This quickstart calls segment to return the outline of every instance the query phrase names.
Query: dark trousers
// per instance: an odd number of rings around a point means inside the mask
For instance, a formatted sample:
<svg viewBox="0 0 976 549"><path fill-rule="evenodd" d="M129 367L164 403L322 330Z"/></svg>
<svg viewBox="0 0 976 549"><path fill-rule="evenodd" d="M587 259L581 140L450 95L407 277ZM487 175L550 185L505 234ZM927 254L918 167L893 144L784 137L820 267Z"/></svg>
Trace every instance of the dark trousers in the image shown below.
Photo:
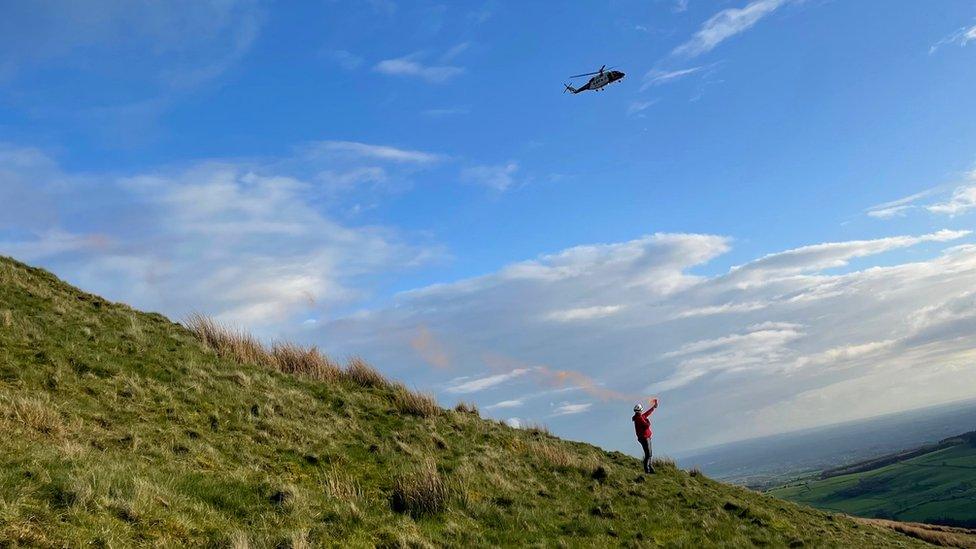
<svg viewBox="0 0 976 549"><path fill-rule="evenodd" d="M653 472L652 459L652 444L650 439L638 438L639 442L644 452L644 460L643 458L644 471L647 473Z"/></svg>

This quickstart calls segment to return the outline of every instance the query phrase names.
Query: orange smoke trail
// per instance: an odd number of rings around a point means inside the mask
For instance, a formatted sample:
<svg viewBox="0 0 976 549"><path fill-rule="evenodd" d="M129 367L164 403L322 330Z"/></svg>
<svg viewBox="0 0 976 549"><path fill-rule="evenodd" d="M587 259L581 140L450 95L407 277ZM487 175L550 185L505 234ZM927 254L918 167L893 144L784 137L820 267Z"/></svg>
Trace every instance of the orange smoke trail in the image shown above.
<svg viewBox="0 0 976 549"><path fill-rule="evenodd" d="M595 380L584 374L575 371L552 369L547 366L530 364L513 358L493 353L485 353L482 358L491 371L507 373L517 369L530 369L535 379L546 386L560 388L571 386L579 389L589 395L602 401L641 401L646 398L636 394L619 392L602 386Z"/></svg>
<svg viewBox="0 0 976 549"><path fill-rule="evenodd" d="M451 363L449 354L444 346L437 340L426 326L420 326L416 335L410 342L411 346L420 356L423 360L432 366L439 369L447 369L451 367Z"/></svg>

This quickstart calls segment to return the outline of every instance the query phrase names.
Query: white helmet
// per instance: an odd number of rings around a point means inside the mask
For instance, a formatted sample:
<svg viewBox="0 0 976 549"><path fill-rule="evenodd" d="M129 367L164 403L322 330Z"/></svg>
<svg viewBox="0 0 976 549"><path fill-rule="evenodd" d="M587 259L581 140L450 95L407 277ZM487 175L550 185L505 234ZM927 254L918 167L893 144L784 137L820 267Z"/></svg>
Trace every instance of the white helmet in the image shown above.
<svg viewBox="0 0 976 549"><path fill-rule="evenodd" d="M638 403L633 407L634 412L640 412L644 409L643 408L642 404Z"/></svg>

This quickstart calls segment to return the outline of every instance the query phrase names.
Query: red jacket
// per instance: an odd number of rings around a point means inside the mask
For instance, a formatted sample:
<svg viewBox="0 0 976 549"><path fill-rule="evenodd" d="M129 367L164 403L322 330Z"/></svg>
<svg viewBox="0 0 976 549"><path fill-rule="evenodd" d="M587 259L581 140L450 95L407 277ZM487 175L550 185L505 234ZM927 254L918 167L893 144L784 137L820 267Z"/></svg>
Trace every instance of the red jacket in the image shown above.
<svg viewBox="0 0 976 549"><path fill-rule="evenodd" d="M635 413L632 419L634 423L636 434L639 439L652 439L652 434L651 423L649 417L656 408L655 406L642 413Z"/></svg>

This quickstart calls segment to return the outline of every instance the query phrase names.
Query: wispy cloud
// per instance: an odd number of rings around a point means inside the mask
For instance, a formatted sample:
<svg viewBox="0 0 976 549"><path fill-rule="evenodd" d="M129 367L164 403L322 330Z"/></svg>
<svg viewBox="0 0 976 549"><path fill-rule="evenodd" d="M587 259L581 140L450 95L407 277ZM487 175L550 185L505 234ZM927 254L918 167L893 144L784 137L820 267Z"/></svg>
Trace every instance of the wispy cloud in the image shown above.
<svg viewBox="0 0 976 549"><path fill-rule="evenodd" d="M376 64L372 70L384 74L397 76L416 77L431 83L443 83L464 73L466 69L462 67L444 64L438 65L425 65L420 60L422 54L417 53L399 58L383 60Z"/></svg>
<svg viewBox="0 0 976 549"><path fill-rule="evenodd" d="M731 8L722 10L706 20L693 37L673 50L673 55L687 57L693 57L710 51L724 41L751 28L762 19L790 1L791 0L754 0L742 8Z"/></svg>
<svg viewBox="0 0 976 549"><path fill-rule="evenodd" d="M951 197L948 201L933 204L926 207L927 210L934 213L947 214L952 216L962 214L970 211L976 209L976 184L968 186L962 186L955 189ZM971 179L976 181L976 172Z"/></svg>
<svg viewBox="0 0 976 549"><path fill-rule="evenodd" d="M462 42L448 49L445 53L441 55L440 60L441 63L450 63L462 54L468 50L471 46L471 42Z"/></svg>
<svg viewBox="0 0 976 549"><path fill-rule="evenodd" d="M0 198L22 194L18 189L28 183L34 204L21 202L14 212L10 201L0 200L0 232L15 223L18 231L0 233L0 251L70 273L72 281L90 290L148 309L162 311L178 318L192 310L200 310L234 323L244 323L262 333L272 325L318 314L366 295L367 289L355 279L390 268L403 269L426 252L403 243L392 230L342 225L317 206L316 185L292 175L282 163L261 165L240 161L203 161L179 168L142 171L124 176L92 174L81 177L63 173L54 161L31 151L0 151ZM93 227L75 220L95 219L109 207L114 215Z"/></svg>
<svg viewBox="0 0 976 549"><path fill-rule="evenodd" d="M592 403L563 403L554 409L552 416L554 417L576 414L586 412L592 407Z"/></svg>
<svg viewBox="0 0 976 549"><path fill-rule="evenodd" d="M579 321L606 317L615 314L623 308L621 305L607 305L605 306L595 306L575 308L555 311L549 313L545 318L560 322L566 322Z"/></svg>
<svg viewBox="0 0 976 549"><path fill-rule="evenodd" d="M357 55L345 50L329 50L324 53L324 55L346 70L354 70L358 68L363 64L364 60L361 56Z"/></svg>
<svg viewBox="0 0 976 549"><path fill-rule="evenodd" d="M946 37L931 46L929 50L930 55L935 53L941 47L954 44L963 47L972 42L976 42L976 25L962 27Z"/></svg>
<svg viewBox="0 0 976 549"><path fill-rule="evenodd" d="M349 141L319 141L306 146L307 154L315 154L338 155L354 158L360 158L381 160L402 163L429 164L443 160L446 157L442 155L384 145L380 145Z"/></svg>
<svg viewBox="0 0 976 549"><path fill-rule="evenodd" d="M530 368L519 368L509 372L476 378L472 379L467 377L456 378L448 383L445 389L446 392L454 394L465 394L478 392L492 388L529 373Z"/></svg>
<svg viewBox="0 0 976 549"><path fill-rule="evenodd" d="M867 216L883 219L889 219L894 217L903 216L910 210L916 207L915 202L916 202L935 193L937 188L929 189L895 200L872 206L867 209Z"/></svg>
<svg viewBox="0 0 976 549"><path fill-rule="evenodd" d="M486 410L505 409L520 407L524 404L523 400L519 399L513 399L511 400L507 400L501 401L491 405L485 407Z"/></svg>
<svg viewBox="0 0 976 549"><path fill-rule="evenodd" d="M466 168L461 171L461 179L464 181L474 183L485 186L498 191L504 191L516 184L515 175L519 169L519 163L512 161L506 163L495 165L483 165Z"/></svg>
<svg viewBox="0 0 976 549"><path fill-rule="evenodd" d="M766 280L771 276L790 276L806 272L814 272L846 266L853 259L866 257L897 249L910 247L927 242L946 242L959 239L969 235L971 231L944 229L936 232L917 236L898 236L875 239L825 243L807 246L767 255L744 265L733 267L729 276L743 283L750 279Z"/></svg>
<svg viewBox="0 0 976 549"><path fill-rule="evenodd" d="M628 106L627 112L628 116L633 116L638 115L643 116L643 112L651 106L658 102L655 98L651 100L641 101L635 101L631 102Z"/></svg>
<svg viewBox="0 0 976 549"><path fill-rule="evenodd" d="M903 394L896 407L917 406L964 397L976 379L976 371L965 369L973 341L963 336L976 328L972 281L976 275L976 245L965 242L970 233L946 230L920 234L813 244L772 253L709 276L696 274L704 265L730 250L733 240L718 235L660 234L624 242L578 246L504 267L486 275L403 293L389 310L375 311L367 318L333 323L321 329L334 342L363 341L351 351L379 353L401 363L405 354L402 338L383 335L426 324L452 343L458 369L491 370L459 381L455 385L526 370L516 384L494 386L499 395L483 405L520 399L519 418L550 417L549 399L529 398L525 390L529 382L547 389L574 388L589 397L560 405L594 402L584 415L596 442L619 448L630 442L621 435L600 432L599 426L620 416L621 403L664 391L675 429L668 439L681 446L849 419L854 408L860 418L894 409L889 394L871 389L913 386L911 394ZM925 245L904 262L883 253ZM762 425L735 421L743 416L764 418ZM552 312L572 312L562 317L581 320L553 322ZM484 357L488 352L510 358L488 362ZM603 316L614 303L627 306ZM864 266L850 269L855 258Z"/></svg>
<svg viewBox="0 0 976 549"><path fill-rule="evenodd" d="M641 90L642 91L654 86L668 83L699 72L705 67L702 66L693 67L669 71L665 71L657 69L652 69L644 75Z"/></svg>
<svg viewBox="0 0 976 549"><path fill-rule="evenodd" d="M880 219L888 219L905 216L909 212L913 210L922 209L934 214L941 214L953 216L964 214L976 208L976 168L964 175L960 181L956 181L954 185L941 185L892 201L870 207L866 211L868 216ZM929 204L920 203L924 199L937 195L941 198Z"/></svg>

